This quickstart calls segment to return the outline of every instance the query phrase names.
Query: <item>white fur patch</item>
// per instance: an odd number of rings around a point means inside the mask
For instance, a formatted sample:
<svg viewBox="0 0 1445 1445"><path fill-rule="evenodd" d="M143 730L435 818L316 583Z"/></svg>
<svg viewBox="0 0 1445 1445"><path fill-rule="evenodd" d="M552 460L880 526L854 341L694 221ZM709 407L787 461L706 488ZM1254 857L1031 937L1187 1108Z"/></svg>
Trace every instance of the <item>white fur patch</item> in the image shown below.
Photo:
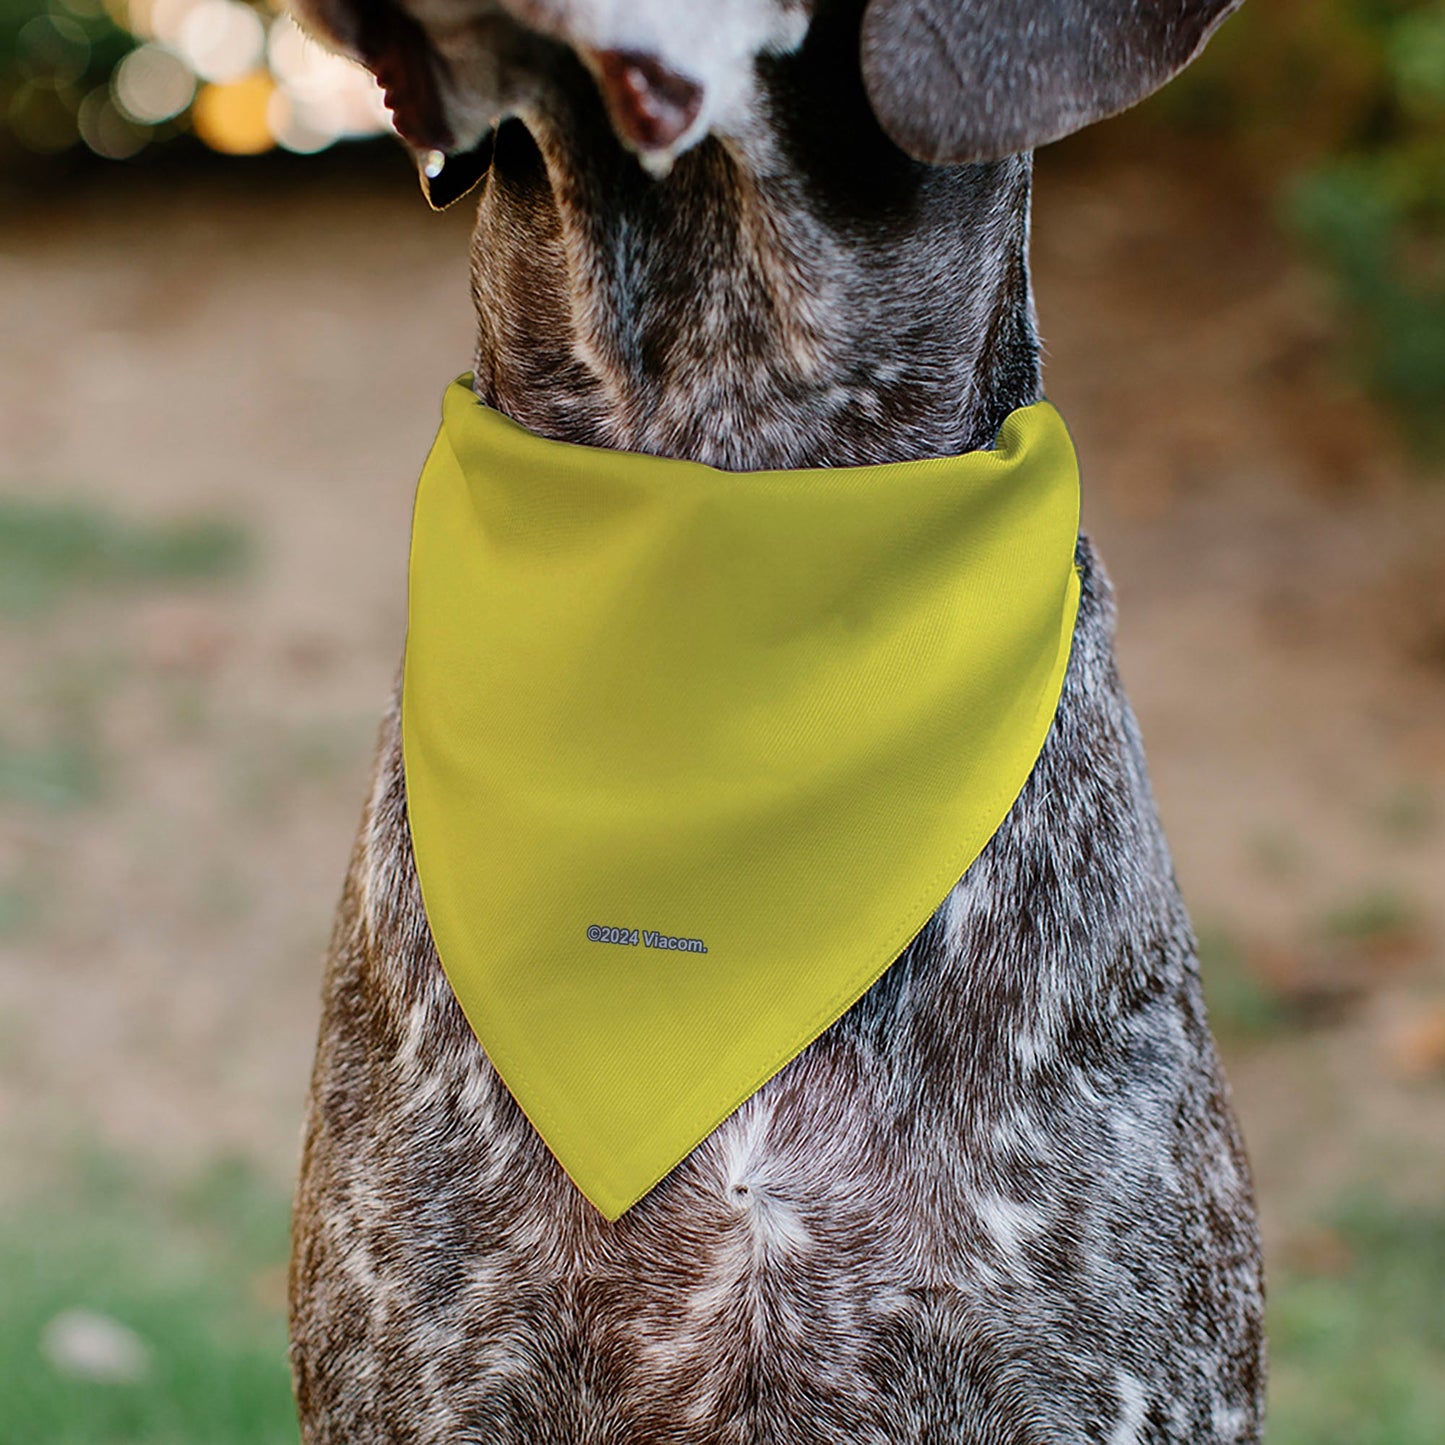
<svg viewBox="0 0 1445 1445"><path fill-rule="evenodd" d="M1010 1260L1017 1258L1024 1243L1042 1233L1048 1221L1041 1211L996 1194L980 1197L974 1205L981 1224L1000 1253Z"/></svg>
<svg viewBox="0 0 1445 1445"><path fill-rule="evenodd" d="M780 5L777 0L710 0L706 3L681 3L677 0L503 0L520 22L573 47L586 64L595 68L594 55L606 51L632 51L655 57L661 65L703 87L702 107L694 123L660 159L663 165L714 130L726 131L745 125L754 87L754 65L760 55L786 53L802 43L809 19L802 7Z"/></svg>
<svg viewBox="0 0 1445 1445"><path fill-rule="evenodd" d="M1120 1399L1120 1415L1109 1437L1109 1445L1138 1445L1140 1427L1144 1424L1148 1401L1143 1382L1131 1374L1121 1370L1116 1372L1115 1383Z"/></svg>

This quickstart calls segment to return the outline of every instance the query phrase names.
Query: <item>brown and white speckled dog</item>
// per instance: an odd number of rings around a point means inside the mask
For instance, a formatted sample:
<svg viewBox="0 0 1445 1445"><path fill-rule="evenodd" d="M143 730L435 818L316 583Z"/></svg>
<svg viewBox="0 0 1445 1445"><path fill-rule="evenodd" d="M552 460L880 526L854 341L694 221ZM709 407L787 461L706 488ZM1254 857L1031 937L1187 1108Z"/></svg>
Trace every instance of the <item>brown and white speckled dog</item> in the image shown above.
<svg viewBox="0 0 1445 1445"><path fill-rule="evenodd" d="M390 714L335 933L297 1204L291 1290L295 1382L306 1441L516 1445L1130 1444L1256 1441L1262 1397L1261 1273L1248 1174L1201 1003L1193 941L1157 820L1135 723L1114 671L1110 590L1091 548L1080 541L1083 599L1062 705L1042 756L1005 824L921 933L876 986L617 1223L608 1225L566 1179L488 1064L439 970L412 867L395 706ZM541 435L746 469L905 460L987 446L1006 413L1042 395L1027 259L1030 148L1134 102L1183 67L1236 0L403 0L303 0L308 23L377 71L416 150L447 153L433 198L448 199L484 175L473 253L479 396Z"/></svg>

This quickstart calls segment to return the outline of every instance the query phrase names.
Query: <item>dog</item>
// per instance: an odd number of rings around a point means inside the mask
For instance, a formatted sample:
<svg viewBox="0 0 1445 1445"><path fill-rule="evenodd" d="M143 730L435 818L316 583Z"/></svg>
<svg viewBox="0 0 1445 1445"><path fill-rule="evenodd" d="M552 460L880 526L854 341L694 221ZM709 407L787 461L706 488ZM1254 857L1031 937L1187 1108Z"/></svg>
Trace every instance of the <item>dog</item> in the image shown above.
<svg viewBox="0 0 1445 1445"><path fill-rule="evenodd" d="M441 972L420 896L408 828L397 704L390 709L332 940L295 1211L290 1287L293 1375L305 1441L493 1445L923 1445L1128 1445L1257 1441L1264 1389L1263 1280L1249 1171L1202 1004L1195 947L1153 801L1137 727L1114 668L1112 591L1090 544L1079 539L1080 608L1057 717L1027 784L992 840L882 979L614 1224L571 1185L488 1062ZM1184 67L1239 0L331 0L299 0L307 28L376 73L436 206L482 183L472 254L476 396L543 438L694 460L730 470L843 466L952 455L989 445L1008 413L1043 396L1027 256L1032 149L1134 103Z"/></svg>

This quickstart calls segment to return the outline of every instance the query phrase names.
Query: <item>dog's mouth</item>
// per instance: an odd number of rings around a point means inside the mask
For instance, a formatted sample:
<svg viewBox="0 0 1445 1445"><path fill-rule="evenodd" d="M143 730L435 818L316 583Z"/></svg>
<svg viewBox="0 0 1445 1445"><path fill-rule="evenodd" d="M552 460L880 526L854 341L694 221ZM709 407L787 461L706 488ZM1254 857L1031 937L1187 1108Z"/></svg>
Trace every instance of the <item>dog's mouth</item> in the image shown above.
<svg viewBox="0 0 1445 1445"><path fill-rule="evenodd" d="M697 121L703 102L702 88L691 80L665 68L651 56L634 52L606 51L582 57L595 76L610 118L620 138L634 151L647 169L662 173L670 165L674 147ZM423 145L424 131L408 136L401 121L395 121L397 132L418 151L422 187L432 208L442 210L464 197L486 176L494 160L496 129L489 130L474 147L459 150L449 145ZM396 76L396 89L378 72L394 115L407 116L412 82L407 75Z"/></svg>
<svg viewBox="0 0 1445 1445"><path fill-rule="evenodd" d="M451 65L433 42L421 20L396 0L296 0L296 8L310 28L366 66L378 80L396 132L415 156L424 193L432 207L441 210L465 196L487 173L493 152L493 128L485 126L475 144L459 143L454 123L448 113L446 95L454 80Z"/></svg>
<svg viewBox="0 0 1445 1445"><path fill-rule="evenodd" d="M438 209L456 202L486 175L492 155L491 133L504 117L525 114L539 87L591 76L617 138L653 174L665 174L675 156L695 142L706 128L709 86L647 49L622 44L605 29L581 24L565 6L528 4L526 0L478 0L472 13L462 20L448 0L291 0L307 26L363 63L380 81L395 130L415 154L428 200Z"/></svg>
<svg viewBox="0 0 1445 1445"><path fill-rule="evenodd" d="M491 167L495 152L495 131L489 131L475 147L459 153L449 153L433 148L421 157L419 172L424 193L431 207L440 212L464 197L485 178Z"/></svg>

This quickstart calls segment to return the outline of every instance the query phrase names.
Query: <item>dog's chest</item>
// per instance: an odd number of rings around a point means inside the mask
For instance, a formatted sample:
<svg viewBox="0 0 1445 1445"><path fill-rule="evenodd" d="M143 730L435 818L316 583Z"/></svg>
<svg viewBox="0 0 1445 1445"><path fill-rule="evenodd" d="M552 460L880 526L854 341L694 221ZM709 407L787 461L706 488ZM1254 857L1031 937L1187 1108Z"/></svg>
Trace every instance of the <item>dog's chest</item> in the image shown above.
<svg viewBox="0 0 1445 1445"><path fill-rule="evenodd" d="M435 963L411 866L394 728L353 877L354 920L340 932L316 1085L327 1138L303 1187L329 1222L313 1262L315 1319L347 1321L348 1348L384 1379L405 1379L392 1438L541 1441L906 1440L1216 1440L1247 1438L1259 1382L1237 1347L1259 1298L1248 1187L1199 1002L1187 931L1156 825L1131 719L1112 679L1106 603L1085 557L1085 601L1063 703L1051 740L1009 820L917 941L869 993L617 1224L607 1226L566 1181L478 1049Z"/></svg>

